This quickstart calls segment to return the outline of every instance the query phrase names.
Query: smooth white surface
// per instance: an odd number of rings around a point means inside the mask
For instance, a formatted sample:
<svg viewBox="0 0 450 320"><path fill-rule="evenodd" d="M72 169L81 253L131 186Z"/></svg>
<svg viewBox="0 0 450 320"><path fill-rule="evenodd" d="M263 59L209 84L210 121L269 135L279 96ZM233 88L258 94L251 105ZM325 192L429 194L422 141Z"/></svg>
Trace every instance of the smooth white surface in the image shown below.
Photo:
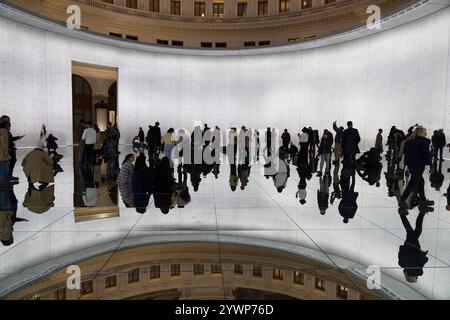
<svg viewBox="0 0 450 320"><path fill-rule="evenodd" d="M14 172L22 181L14 190L20 205L16 216L30 220L14 225L14 244L9 247L0 246L0 296L31 279L35 279L47 273L92 256L138 245L179 241L199 241L252 244L290 251L320 260L334 267L368 276L366 266L375 265L381 268L383 285L402 299L450 299L450 214L445 209L446 201L443 195L449 183L446 172L450 162L445 160L442 170L446 178L440 191L430 188L427 169L425 175L427 197L435 202L435 212L425 215L422 234L419 239L422 250L428 250L428 261L424 267L424 273L416 284L406 283L398 259L399 246L405 243L406 233L397 211L398 207L396 200L387 196L386 180L383 173L379 188L369 185L357 176L355 190L359 194L357 215L345 225L338 211L339 200L329 207L324 216L320 215L317 200L320 179L314 176L307 184L307 204L301 207L295 195L300 177L292 166L286 189L281 193L277 192L272 179L266 179L263 174L264 170L260 165L252 166L248 185L243 192L239 188L232 193L229 184L230 167L222 164L218 180L211 174L202 179L198 192L194 192L189 179L188 183L192 202L183 209L174 209L166 216L153 206L153 196L147 212L143 215L136 213L135 209L125 208L119 196L120 217L75 223L73 203L74 180L72 148L65 148L60 150L64 157L61 164L65 171L55 177L55 207L42 214L34 214L21 205L28 187L20 166ZM414 228L418 213L416 209L409 212L408 220ZM121 159L132 150L121 147ZM19 163L27 150L20 150Z"/></svg>
<svg viewBox="0 0 450 320"><path fill-rule="evenodd" d="M330 128L333 120L343 123L351 118L367 143L372 143L378 128L389 129L392 124L405 128L414 123L419 122L429 128L449 127L450 97L449 72L450 7L420 20L368 37L331 46L287 53L252 56L201 56L158 54L99 44L67 37L38 29L0 17L0 91L1 113L9 114L13 120L14 132L28 134L19 146L31 146L37 143L41 124L47 123L49 130L59 137L61 146L72 141L71 98L71 61L77 61L119 68L118 85L118 117L123 143L130 143L138 128L160 120L163 129L181 127L192 128L194 121L200 120L226 128L243 125L253 128L272 126L297 132L304 126L310 125L319 129Z"/></svg>

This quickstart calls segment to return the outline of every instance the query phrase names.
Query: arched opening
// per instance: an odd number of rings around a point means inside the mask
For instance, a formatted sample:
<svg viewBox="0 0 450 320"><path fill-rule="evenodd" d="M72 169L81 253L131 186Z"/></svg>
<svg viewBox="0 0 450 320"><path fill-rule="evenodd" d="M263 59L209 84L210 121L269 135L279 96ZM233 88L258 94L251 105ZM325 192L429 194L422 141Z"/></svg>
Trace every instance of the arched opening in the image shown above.
<svg viewBox="0 0 450 320"><path fill-rule="evenodd" d="M90 85L86 79L78 75L74 74L72 76L72 87L73 109L73 143L77 144L80 142L83 129L80 125L81 120L89 121L93 121L92 110L92 89Z"/></svg>

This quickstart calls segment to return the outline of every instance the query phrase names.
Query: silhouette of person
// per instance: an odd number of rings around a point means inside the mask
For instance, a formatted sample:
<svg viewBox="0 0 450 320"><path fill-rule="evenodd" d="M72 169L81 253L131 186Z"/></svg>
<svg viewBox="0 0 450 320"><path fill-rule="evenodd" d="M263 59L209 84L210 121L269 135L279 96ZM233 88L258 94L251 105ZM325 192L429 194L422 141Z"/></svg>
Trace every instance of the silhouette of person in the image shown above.
<svg viewBox="0 0 450 320"><path fill-rule="evenodd" d="M399 246L398 260L398 264L404 269L403 273L407 281L413 283L417 282L419 276L423 276L423 267L428 262L427 251L422 251L420 245L419 238L422 232L422 226L425 214L426 213L421 210L417 217L415 230L413 229L405 215L400 215L402 223L406 231L406 239L403 245Z"/></svg>

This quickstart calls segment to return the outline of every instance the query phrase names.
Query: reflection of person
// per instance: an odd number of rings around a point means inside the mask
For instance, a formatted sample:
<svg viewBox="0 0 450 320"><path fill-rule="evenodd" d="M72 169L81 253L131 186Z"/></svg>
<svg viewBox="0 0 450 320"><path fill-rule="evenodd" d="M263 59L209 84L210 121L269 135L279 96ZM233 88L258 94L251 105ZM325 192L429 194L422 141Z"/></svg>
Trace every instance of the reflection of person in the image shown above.
<svg viewBox="0 0 450 320"><path fill-rule="evenodd" d="M27 154L23 160L22 163L23 170L28 180L29 184L40 183L44 187L50 183L54 183L54 174L53 170L54 162L52 158L43 149L37 148Z"/></svg>
<svg viewBox="0 0 450 320"><path fill-rule="evenodd" d="M428 251L422 251L419 241L419 238L422 232L422 226L425 213L421 210L416 221L416 228L412 229L408 219L405 215L400 215L404 227L406 231L406 240L403 245L400 245L398 257L399 261L398 262L401 267L404 268L404 274L407 281L413 283L417 282L419 276L423 276L423 267L428 261L428 257L426 257Z"/></svg>
<svg viewBox="0 0 450 320"><path fill-rule="evenodd" d="M0 188L0 241L4 246L8 246L12 245L14 241L13 232L13 227L16 222L29 221L22 218L18 218L17 215L18 202L16 197L12 186L8 186Z"/></svg>
<svg viewBox="0 0 450 320"><path fill-rule="evenodd" d="M349 176L343 174L340 179L341 191L342 189L341 195L342 197L338 207L340 215L344 218L343 222L347 224L349 220L354 218L358 208L357 201L358 196L359 196L358 192L354 192L355 182L355 175L354 170L350 178ZM345 164L343 170L346 169L345 166L350 164ZM350 179L352 180L350 185Z"/></svg>
<svg viewBox="0 0 450 320"><path fill-rule="evenodd" d="M331 175L327 172L322 178L322 176L318 179L320 180L319 185L319 190L317 190L317 198L319 209L321 215L325 215L326 211L328 207L329 195L329 184L331 181Z"/></svg>
<svg viewBox="0 0 450 320"><path fill-rule="evenodd" d="M134 154L128 154L125 158L121 168L118 176L117 183L123 202L124 201L125 205L129 207L133 206L132 182L134 163L135 158Z"/></svg>
<svg viewBox="0 0 450 320"><path fill-rule="evenodd" d="M0 242L5 246L9 246L14 243L13 232L13 212L11 209L11 204L9 191L5 190L1 190L0 193Z"/></svg>
<svg viewBox="0 0 450 320"><path fill-rule="evenodd" d="M175 191L175 182L172 176L172 173L170 165L170 161L168 157L163 157L159 165L155 170L154 196L155 207L160 209L163 214L168 214L170 209L173 207L172 201L172 197Z"/></svg>
<svg viewBox="0 0 450 320"><path fill-rule="evenodd" d="M447 192L443 195L447 198L447 202L446 209L448 211L450 211L450 182L447 190Z"/></svg>
<svg viewBox="0 0 450 320"><path fill-rule="evenodd" d="M150 168L146 164L146 158L142 153L136 160L133 172L132 181L132 188L134 204L137 212L142 214L145 213L147 208L152 191L153 179L153 173Z"/></svg>
<svg viewBox="0 0 450 320"><path fill-rule="evenodd" d="M33 187L29 188L25 195L23 206L33 213L41 214L47 212L51 208L55 206L54 202L55 198L55 187L56 186L52 185L40 190Z"/></svg>

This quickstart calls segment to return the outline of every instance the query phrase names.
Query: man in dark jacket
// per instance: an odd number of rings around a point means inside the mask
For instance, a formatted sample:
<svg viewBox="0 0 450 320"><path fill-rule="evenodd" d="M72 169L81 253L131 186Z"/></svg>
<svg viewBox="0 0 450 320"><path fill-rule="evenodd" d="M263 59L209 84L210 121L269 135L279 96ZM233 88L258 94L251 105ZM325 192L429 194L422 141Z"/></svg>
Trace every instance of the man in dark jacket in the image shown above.
<svg viewBox="0 0 450 320"><path fill-rule="evenodd" d="M408 184L404 191L399 203L399 213L406 215L408 214L407 208L409 207L406 202L412 191L417 191L420 203L420 207L425 207L434 205L434 202L426 199L424 188L425 183L424 181L423 174L426 166L431 164L431 156L429 147L430 145L430 140L426 138L427 130L422 127L418 127L415 139L411 139L406 142L404 148L405 160L405 164L409 169L411 176Z"/></svg>
<svg viewBox="0 0 450 320"><path fill-rule="evenodd" d="M154 126L150 128L150 133L149 131L150 136L149 153L152 154L155 152L157 152L159 148L161 145L161 130L159 126L160 125L159 122L156 122Z"/></svg>
<svg viewBox="0 0 450 320"><path fill-rule="evenodd" d="M442 128L441 129L436 131L432 138L433 139L434 153L434 158L438 159L438 152L439 154L439 159L442 160L443 160L443 149L446 145L446 138Z"/></svg>
<svg viewBox="0 0 450 320"><path fill-rule="evenodd" d="M360 153L359 144L361 140L358 129L353 128L353 124L351 120L347 124L347 129L343 131L342 138L342 149L344 158L344 162L348 163L350 168L354 168L356 161L356 154Z"/></svg>

